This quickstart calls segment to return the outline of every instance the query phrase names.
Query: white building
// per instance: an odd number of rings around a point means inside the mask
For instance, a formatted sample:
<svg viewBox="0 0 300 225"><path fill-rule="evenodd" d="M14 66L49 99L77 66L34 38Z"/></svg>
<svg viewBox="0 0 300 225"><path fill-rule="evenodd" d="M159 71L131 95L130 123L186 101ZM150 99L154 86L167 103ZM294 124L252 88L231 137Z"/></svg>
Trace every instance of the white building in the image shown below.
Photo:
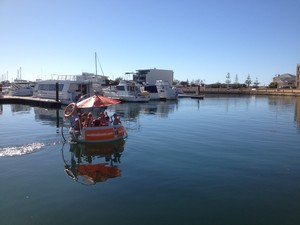
<svg viewBox="0 0 300 225"><path fill-rule="evenodd" d="M155 84L157 80L161 80L166 81L171 85L173 84L174 74L175 73L171 70L167 70L159 69L153 68L155 69L151 69L137 70L137 71L133 76L133 80L139 83L146 83L149 85L155 85Z"/></svg>

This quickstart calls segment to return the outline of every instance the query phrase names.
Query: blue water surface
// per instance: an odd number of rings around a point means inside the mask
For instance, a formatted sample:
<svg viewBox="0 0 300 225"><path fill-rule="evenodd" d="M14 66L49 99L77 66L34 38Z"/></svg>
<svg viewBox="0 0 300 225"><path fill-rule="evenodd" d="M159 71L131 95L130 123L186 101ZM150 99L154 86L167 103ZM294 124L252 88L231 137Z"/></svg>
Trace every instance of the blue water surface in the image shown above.
<svg viewBox="0 0 300 225"><path fill-rule="evenodd" d="M2 105L0 117L0 177L1 183L0 224L38 224L124 224L153 224L157 225L174 224L233 224L293 225L300 224L300 125L300 99L293 97L278 97L248 96L244 97L206 96L204 100L181 98L175 101L140 103L124 103L107 108L109 114L116 112L120 115L129 137L124 142L111 145L91 146L73 145L63 141L62 132L67 139L67 130L64 126L62 110L45 109L19 105ZM97 174L97 180L91 179L86 168L102 165L106 172Z"/></svg>

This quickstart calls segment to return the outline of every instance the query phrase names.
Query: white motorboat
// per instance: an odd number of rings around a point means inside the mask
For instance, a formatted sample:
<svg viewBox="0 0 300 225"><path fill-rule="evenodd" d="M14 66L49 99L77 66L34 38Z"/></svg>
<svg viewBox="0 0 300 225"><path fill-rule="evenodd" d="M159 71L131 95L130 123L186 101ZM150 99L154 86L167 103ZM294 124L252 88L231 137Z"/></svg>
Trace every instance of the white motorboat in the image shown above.
<svg viewBox="0 0 300 225"><path fill-rule="evenodd" d="M169 82L161 80L157 80L156 83L156 85L160 99L172 100L176 100L178 97L178 92L176 88L177 87L172 87L169 83Z"/></svg>
<svg viewBox="0 0 300 225"><path fill-rule="evenodd" d="M155 85L144 84L141 86L141 90L149 92L150 98L150 100L174 100L178 98L178 90L174 87L171 86L168 81L158 80L157 80L155 84Z"/></svg>
<svg viewBox="0 0 300 225"><path fill-rule="evenodd" d="M150 100L150 96L148 92L144 91L143 92L141 91L139 86L136 82L132 81L125 80L121 80L119 84L118 85L113 87L109 87L105 89L103 89L103 95L110 98L115 99L126 102L147 102Z"/></svg>
<svg viewBox="0 0 300 225"><path fill-rule="evenodd" d="M82 73L82 75L58 75L56 79L44 80L37 81L33 93L33 97L39 98L50 99L56 99L56 94L58 90L58 97L62 104L66 105L72 102L75 102L80 99L80 97L87 95L91 96L95 93L102 93L102 84L104 84L106 77L104 76L97 75L90 73Z"/></svg>
<svg viewBox="0 0 300 225"><path fill-rule="evenodd" d="M140 89L141 89L142 93L143 91L147 91L148 92L150 96L150 100L160 100L160 97L158 93L157 86L155 85L143 84Z"/></svg>
<svg viewBox="0 0 300 225"><path fill-rule="evenodd" d="M8 90L8 95L13 96L32 96L33 94L33 83L26 80L17 79L16 78L12 84L11 82L11 85Z"/></svg>

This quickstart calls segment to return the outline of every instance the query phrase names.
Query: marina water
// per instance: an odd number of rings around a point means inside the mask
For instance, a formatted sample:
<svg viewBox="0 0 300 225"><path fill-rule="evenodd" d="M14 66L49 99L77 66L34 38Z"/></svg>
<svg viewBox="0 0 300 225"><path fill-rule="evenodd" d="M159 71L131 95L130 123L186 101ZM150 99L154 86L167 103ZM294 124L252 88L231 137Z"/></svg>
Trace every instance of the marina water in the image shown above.
<svg viewBox="0 0 300 225"><path fill-rule="evenodd" d="M203 100L181 98L176 101L120 104L107 108L109 114L116 112L120 115L129 135L121 146L113 146L113 154L97 153L97 146L85 147L79 154L73 151L80 147L64 142L62 134L68 135L63 125L63 111L19 105L1 105L0 128L0 193L1 197L0 210L0 224L12 225L17 224L52 224L131 224L153 224L157 225L176 224L244 224L284 225L300 224L300 99L293 97L272 97L252 96L238 97L218 96L208 97ZM103 164L113 167L114 173L107 177L91 182L87 176L72 173L72 165L85 164ZM81 156L82 152L90 153Z"/></svg>

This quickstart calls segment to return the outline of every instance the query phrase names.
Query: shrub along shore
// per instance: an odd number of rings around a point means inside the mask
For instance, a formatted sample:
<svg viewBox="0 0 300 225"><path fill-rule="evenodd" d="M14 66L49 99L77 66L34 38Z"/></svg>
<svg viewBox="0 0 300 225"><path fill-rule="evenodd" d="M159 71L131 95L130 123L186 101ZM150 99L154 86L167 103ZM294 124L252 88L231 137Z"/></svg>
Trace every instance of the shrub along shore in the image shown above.
<svg viewBox="0 0 300 225"><path fill-rule="evenodd" d="M235 89L229 88L213 88L201 87L199 91L199 87L184 87L182 91L186 94L193 94L197 95L204 94L227 94L248 95L269 95L290 96L300 96L300 89L277 89L261 87L255 88L239 88Z"/></svg>

